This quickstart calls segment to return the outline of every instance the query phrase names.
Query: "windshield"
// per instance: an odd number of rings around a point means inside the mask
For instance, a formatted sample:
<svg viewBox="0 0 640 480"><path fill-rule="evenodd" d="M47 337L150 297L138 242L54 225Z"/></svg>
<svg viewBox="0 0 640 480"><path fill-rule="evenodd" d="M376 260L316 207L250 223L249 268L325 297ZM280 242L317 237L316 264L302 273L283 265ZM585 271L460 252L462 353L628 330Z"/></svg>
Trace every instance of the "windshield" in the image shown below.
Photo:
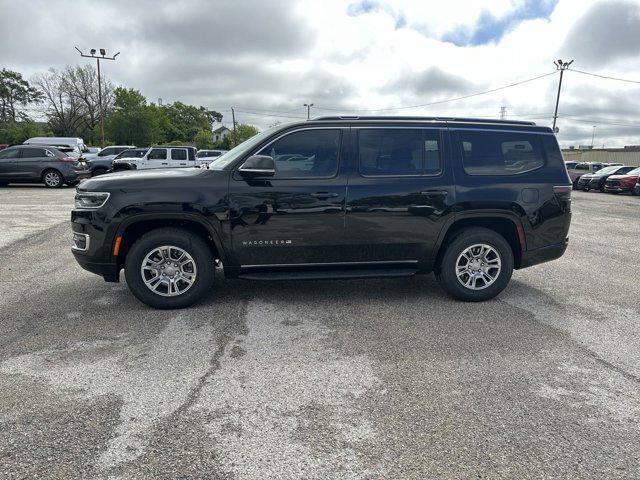
<svg viewBox="0 0 640 480"><path fill-rule="evenodd" d="M216 159L216 160L209 164L209 169L222 170L244 154L249 150L276 131L277 131L283 127L279 125L270 128L248 139L227 152Z"/></svg>
<svg viewBox="0 0 640 480"><path fill-rule="evenodd" d="M640 175L640 167L638 167L628 172L626 175Z"/></svg>
<svg viewBox="0 0 640 480"><path fill-rule="evenodd" d="M621 167L617 166L609 166L611 167L607 167L603 168L597 172L598 175L603 174L610 174L615 172Z"/></svg>

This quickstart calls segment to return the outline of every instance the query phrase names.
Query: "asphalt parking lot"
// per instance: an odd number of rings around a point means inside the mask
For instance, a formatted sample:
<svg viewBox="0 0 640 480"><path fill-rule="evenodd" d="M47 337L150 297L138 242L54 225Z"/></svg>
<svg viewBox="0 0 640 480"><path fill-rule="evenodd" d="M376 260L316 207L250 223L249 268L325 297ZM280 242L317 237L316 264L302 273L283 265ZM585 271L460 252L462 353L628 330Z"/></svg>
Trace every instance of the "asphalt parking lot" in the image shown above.
<svg viewBox="0 0 640 480"><path fill-rule="evenodd" d="M295 478L340 479L511 478L640 478L640 276L638 269L640 254L640 197L574 192L570 249L561 260L516 272L508 289L496 299L482 304L458 303L445 296L431 275L402 279L264 283L221 279L205 303L184 311L156 311L143 306L130 295L125 284L109 284L79 268L71 257L69 218L74 189L48 190L36 187L9 187L0 190L0 478L231 478L238 479Z"/></svg>

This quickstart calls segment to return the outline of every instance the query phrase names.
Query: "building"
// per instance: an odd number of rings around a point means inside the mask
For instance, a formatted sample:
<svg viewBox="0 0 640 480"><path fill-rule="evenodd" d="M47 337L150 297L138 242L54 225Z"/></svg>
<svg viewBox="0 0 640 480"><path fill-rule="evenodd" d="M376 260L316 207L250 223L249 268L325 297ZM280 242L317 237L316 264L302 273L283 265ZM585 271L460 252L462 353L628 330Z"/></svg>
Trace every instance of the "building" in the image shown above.
<svg viewBox="0 0 640 480"><path fill-rule="evenodd" d="M231 130L219 123L215 123L214 125L213 123L212 129L213 141L215 142L223 140L225 137L231 133Z"/></svg>
<svg viewBox="0 0 640 480"><path fill-rule="evenodd" d="M623 148L594 148L590 147L584 148L577 148L571 147L562 150L563 156L565 161L587 162L614 163L618 163L631 166L640 166L640 146L635 145L633 146L626 146Z"/></svg>

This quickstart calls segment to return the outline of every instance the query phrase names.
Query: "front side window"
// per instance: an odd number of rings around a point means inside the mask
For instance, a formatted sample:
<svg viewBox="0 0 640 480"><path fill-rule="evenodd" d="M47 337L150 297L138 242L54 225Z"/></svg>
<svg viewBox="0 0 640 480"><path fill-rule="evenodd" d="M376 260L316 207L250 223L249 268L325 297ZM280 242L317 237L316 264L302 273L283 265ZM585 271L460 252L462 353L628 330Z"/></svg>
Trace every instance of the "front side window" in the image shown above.
<svg viewBox="0 0 640 480"><path fill-rule="evenodd" d="M19 149L15 148L6 148L2 150L0 150L0 159L2 159L17 158L19 153Z"/></svg>
<svg viewBox="0 0 640 480"><path fill-rule="evenodd" d="M467 174L474 175L514 175L537 169L544 165L545 159L540 135L526 133L514 132L470 131L458 131L458 140L462 156L464 169Z"/></svg>
<svg viewBox="0 0 640 480"><path fill-rule="evenodd" d="M441 170L441 162L439 134L439 130L421 129L361 129L358 134L359 170L363 176L402 176L431 175L438 174Z"/></svg>
<svg viewBox="0 0 640 480"><path fill-rule="evenodd" d="M147 157L148 160L166 160L167 158L167 151L166 149L162 149L154 148L149 153Z"/></svg>
<svg viewBox="0 0 640 480"><path fill-rule="evenodd" d="M274 160L276 168L275 178L298 178L331 177L337 173L340 147L341 133L340 129L314 129L294 132L279 139L263 148L258 154L271 156Z"/></svg>
<svg viewBox="0 0 640 480"><path fill-rule="evenodd" d="M185 149L172 149L171 152L171 156L173 160L187 160L187 150Z"/></svg>

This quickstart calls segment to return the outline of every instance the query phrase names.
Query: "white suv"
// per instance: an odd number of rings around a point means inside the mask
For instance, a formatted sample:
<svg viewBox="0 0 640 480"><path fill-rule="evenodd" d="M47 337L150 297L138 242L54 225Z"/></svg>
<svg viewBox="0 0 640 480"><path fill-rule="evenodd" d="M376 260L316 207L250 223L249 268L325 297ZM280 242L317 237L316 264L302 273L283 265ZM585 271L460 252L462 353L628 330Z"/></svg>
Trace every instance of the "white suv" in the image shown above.
<svg viewBox="0 0 640 480"><path fill-rule="evenodd" d="M196 158L196 149L193 147L151 147L141 158L129 158L113 159L113 171L126 170L138 170L164 168L181 168L199 166L199 163Z"/></svg>

